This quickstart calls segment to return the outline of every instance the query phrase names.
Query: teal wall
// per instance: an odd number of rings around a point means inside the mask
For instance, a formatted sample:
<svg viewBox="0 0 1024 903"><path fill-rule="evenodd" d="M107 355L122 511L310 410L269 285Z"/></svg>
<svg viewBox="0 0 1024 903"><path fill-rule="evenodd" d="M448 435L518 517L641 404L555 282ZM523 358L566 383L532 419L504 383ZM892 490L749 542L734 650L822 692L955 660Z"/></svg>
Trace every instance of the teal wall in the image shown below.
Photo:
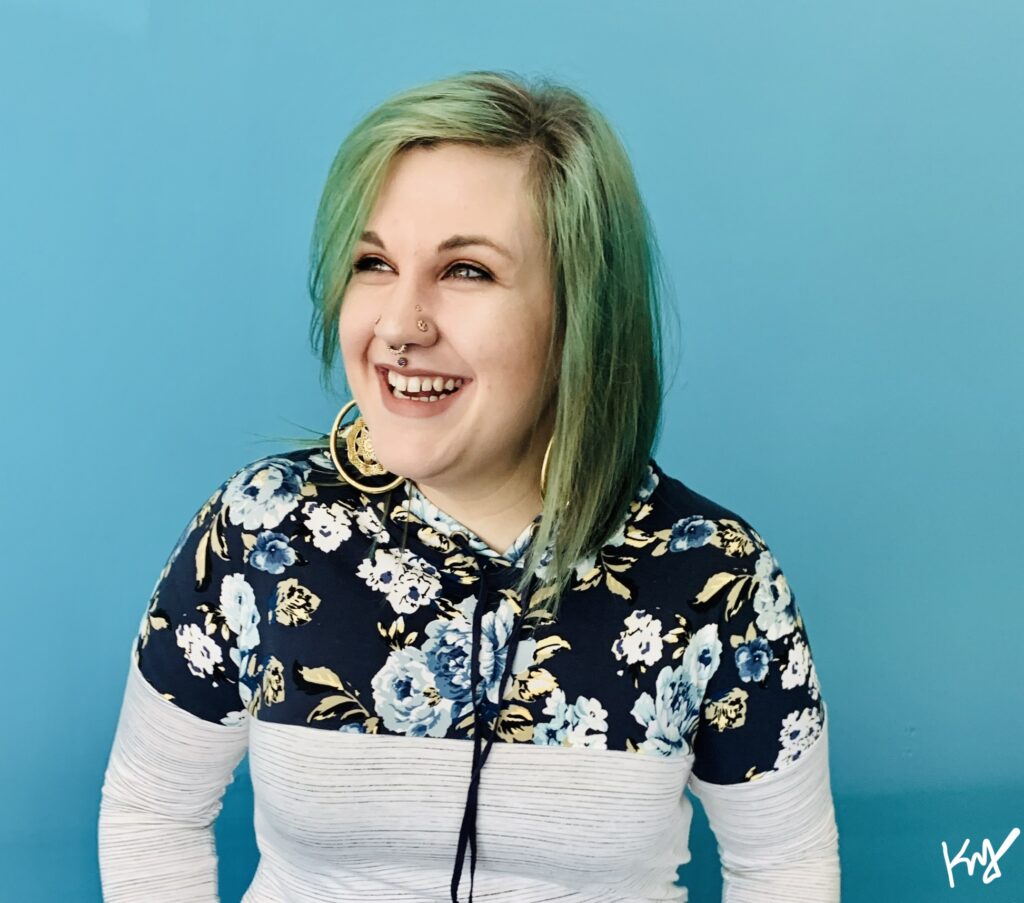
<svg viewBox="0 0 1024 903"><path fill-rule="evenodd" d="M1024 839L1002 858L1003 877L986 886L960 869L955 892L948 887L939 842L999 841L1024 821L1021 543L1024 357L1024 7L1018 2L458 2L190 2L0 0L0 376L3 386L4 736L0 757L0 900L97 900L95 809L134 632L159 568L192 511L226 474L306 427L327 429L337 404L321 390L307 340L306 249L318 192L337 143L360 114L397 89L469 67L550 74L585 90L615 122L630 149L671 271L680 327L659 460L665 469L754 522L776 552L798 596L830 709L833 781L841 833L846 901L1024 900ZM247 787L238 781L220 825L226 900L237 900L254 862ZM715 900L714 841L698 820L687 875L694 901Z"/></svg>

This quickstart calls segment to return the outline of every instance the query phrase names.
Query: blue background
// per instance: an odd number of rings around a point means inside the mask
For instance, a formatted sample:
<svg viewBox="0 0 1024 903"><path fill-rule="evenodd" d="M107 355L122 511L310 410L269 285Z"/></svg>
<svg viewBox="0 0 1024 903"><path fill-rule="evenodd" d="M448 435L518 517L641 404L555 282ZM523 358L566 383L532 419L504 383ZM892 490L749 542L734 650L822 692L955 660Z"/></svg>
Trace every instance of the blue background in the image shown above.
<svg viewBox="0 0 1024 903"><path fill-rule="evenodd" d="M1024 900L1024 839L1002 858L1003 877L987 886L960 867L955 891L949 889L939 842L999 842L1024 820L1021 567L1024 218L1024 7L1015 2L513 3L9 1L0 4L0 375L3 385L4 740L0 754L0 899L96 901L95 811L135 630L162 562L195 509L235 467L289 444L273 438L327 429L339 402L321 391L307 337L306 253L317 198L336 146L361 114L398 89L467 68L500 68L551 75L585 91L612 119L629 148L671 272L680 323L658 460L669 472L751 520L778 554L804 613L831 717L832 761L847 901ZM232 786L219 827L225 901L238 900L255 863L246 780ZM718 898L714 839L698 819L684 875L697 902Z"/></svg>

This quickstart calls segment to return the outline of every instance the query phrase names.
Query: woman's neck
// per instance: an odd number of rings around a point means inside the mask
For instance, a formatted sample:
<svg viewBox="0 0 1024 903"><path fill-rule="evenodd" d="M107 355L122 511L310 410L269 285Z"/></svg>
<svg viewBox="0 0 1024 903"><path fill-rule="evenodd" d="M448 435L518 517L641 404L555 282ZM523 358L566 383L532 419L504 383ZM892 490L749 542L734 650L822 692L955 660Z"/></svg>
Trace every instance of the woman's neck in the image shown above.
<svg viewBox="0 0 1024 903"><path fill-rule="evenodd" d="M492 485L487 490L473 494L447 492L437 487L417 483L417 488L431 503L474 533L496 552L502 554L509 548L541 511L542 505L538 481L529 486L520 481L511 481L507 483Z"/></svg>

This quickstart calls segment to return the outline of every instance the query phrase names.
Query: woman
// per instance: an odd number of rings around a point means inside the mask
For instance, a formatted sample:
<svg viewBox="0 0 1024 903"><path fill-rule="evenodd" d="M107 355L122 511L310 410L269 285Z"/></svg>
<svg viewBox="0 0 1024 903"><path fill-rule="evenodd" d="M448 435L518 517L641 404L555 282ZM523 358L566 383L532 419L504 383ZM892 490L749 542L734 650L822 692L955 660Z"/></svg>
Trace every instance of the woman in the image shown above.
<svg viewBox="0 0 1024 903"><path fill-rule="evenodd" d="M103 791L99 847L106 900L216 900L216 862L210 828L235 765L249 751L261 861L245 901L382 900L683 900L675 868L688 858L689 788L701 798L720 844L726 900L837 900L839 865L828 769L825 710L800 614L779 564L752 525L669 476L651 459L661 397L656 260L646 216L626 155L605 120L574 92L488 73L468 73L408 92L373 111L343 143L327 179L315 230L311 289L316 307L313 331L328 375L339 347L353 397L322 442L251 463L223 482L186 528L158 580L133 650L124 704Z"/></svg>

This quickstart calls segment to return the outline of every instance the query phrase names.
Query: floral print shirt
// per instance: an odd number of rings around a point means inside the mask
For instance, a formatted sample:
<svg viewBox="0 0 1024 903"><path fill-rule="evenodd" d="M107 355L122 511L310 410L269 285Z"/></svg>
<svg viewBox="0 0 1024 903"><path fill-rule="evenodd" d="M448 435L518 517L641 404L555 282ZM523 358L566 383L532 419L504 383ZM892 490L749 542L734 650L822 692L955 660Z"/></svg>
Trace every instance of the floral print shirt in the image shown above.
<svg viewBox="0 0 1024 903"><path fill-rule="evenodd" d="M495 743L588 748L657 757L693 756L693 775L718 785L747 782L797 762L822 731L824 710L809 641L792 590L774 554L751 524L650 464L619 529L597 553L578 563L557 620L526 616L516 644L509 639L524 602L514 590L535 521L502 556L437 508L409 482L385 496L368 496L340 481L325 451L309 449L268 456L242 468L219 487L189 522L158 578L135 645L136 663L144 678L166 698L204 721L234 725L247 718L320 730L468 740L473 735L472 624L476 606L483 606L478 650L478 704L497 717ZM498 691L510 646L515 652L500 709Z"/></svg>

